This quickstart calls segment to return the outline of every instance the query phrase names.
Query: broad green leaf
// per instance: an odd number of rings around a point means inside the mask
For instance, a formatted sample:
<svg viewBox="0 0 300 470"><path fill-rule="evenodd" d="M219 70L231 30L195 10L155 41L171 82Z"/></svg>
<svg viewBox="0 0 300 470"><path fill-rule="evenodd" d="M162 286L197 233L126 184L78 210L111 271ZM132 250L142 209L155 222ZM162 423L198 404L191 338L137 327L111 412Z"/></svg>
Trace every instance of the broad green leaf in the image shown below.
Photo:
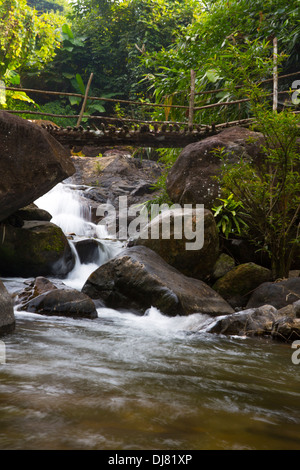
<svg viewBox="0 0 300 470"><path fill-rule="evenodd" d="M77 73L75 79L76 77L76 81L79 87L81 93L84 94L85 94L85 86L83 81L81 75Z"/></svg>
<svg viewBox="0 0 300 470"><path fill-rule="evenodd" d="M221 77L220 76L218 71L216 70L210 70L206 71L206 76L209 81L213 83L217 82Z"/></svg>
<svg viewBox="0 0 300 470"><path fill-rule="evenodd" d="M68 24L66 23L62 25L62 32L67 35L70 39L74 39L74 36Z"/></svg>

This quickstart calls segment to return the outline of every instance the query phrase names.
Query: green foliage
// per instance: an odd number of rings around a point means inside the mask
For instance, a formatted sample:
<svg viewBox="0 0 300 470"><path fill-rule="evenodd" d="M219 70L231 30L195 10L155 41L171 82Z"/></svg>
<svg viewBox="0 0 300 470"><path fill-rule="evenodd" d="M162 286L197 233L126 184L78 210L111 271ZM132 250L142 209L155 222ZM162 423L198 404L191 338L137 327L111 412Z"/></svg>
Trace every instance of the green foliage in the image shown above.
<svg viewBox="0 0 300 470"><path fill-rule="evenodd" d="M164 203L172 204L166 189L166 180L170 169L173 165L177 159L180 153L181 149L174 148L170 149L158 149L158 153L160 154L160 158L158 161L162 164L163 168L161 175L153 186L154 190L159 192L159 195L150 202L160 204Z"/></svg>
<svg viewBox="0 0 300 470"><path fill-rule="evenodd" d="M39 70L54 57L56 48L60 46L60 35L59 28L62 22L61 18L57 15L53 13L44 13L37 16L37 12L28 6L25 0L2 0L0 3L0 77L5 80L10 71L20 71L29 68Z"/></svg>
<svg viewBox="0 0 300 470"><path fill-rule="evenodd" d="M283 66L283 71L296 70L300 55L300 5L298 0L270 0L266 2L262 0L216 0L198 4L194 12L195 19L185 30L184 38L179 38L171 48L163 49L155 54L148 54L143 57L144 62L156 72L147 75L149 85L157 102L164 103L167 98L172 104L187 105L190 85L190 69L197 70L196 83L196 93L225 88L217 94L197 95L197 107L245 98L233 85L239 84L234 74L245 75L244 62L238 62L238 54L234 54L236 48L244 48L245 55L248 48L253 60L247 64L248 80L252 79L257 70L262 72L260 64L265 63L267 51L272 58L272 37L277 36L279 52L285 55ZM224 122L251 116L252 111L248 101L235 106L211 108L197 112L195 116L195 123L210 124L214 122ZM183 121L187 117L184 111L171 110L170 119ZM270 77L270 73L264 68L265 76L261 72L259 80ZM160 119L164 117L164 112L158 110L156 116Z"/></svg>
<svg viewBox="0 0 300 470"><path fill-rule="evenodd" d="M76 115L77 113L68 102L68 99L60 99L62 100L57 100L49 102L39 106L39 111L52 114L63 115ZM77 118L71 118L50 117L46 115L39 115L37 119L50 120L56 124L63 127L76 125Z"/></svg>
<svg viewBox="0 0 300 470"><path fill-rule="evenodd" d="M66 0L27 0L28 6L37 10L37 11L48 12L52 11L56 12L65 13L70 10L69 9L68 1Z"/></svg>
<svg viewBox="0 0 300 470"><path fill-rule="evenodd" d="M27 5L26 0L0 0L0 80L6 85L16 86L20 85L20 73L25 70L38 71L42 69L47 63L53 59L56 50L60 45L60 34L59 29L62 23L62 17L53 13L47 13L37 14L37 11L31 8ZM2 95L0 107L18 109L22 108L21 102L34 103L33 99L23 92L6 90Z"/></svg>
<svg viewBox="0 0 300 470"><path fill-rule="evenodd" d="M234 199L242 203L246 214L243 218L248 226L248 237L258 248L268 253L270 258L274 278L287 277L295 249L300 242L300 156L296 146L296 141L298 133L299 118L291 112L285 111L281 113L269 112L258 106L255 113L257 119L256 128L263 133L265 140L264 146L262 147L263 157L256 161L248 161L243 159L238 163L232 165L224 155L221 182L225 194L234 194Z"/></svg>
<svg viewBox="0 0 300 470"><path fill-rule="evenodd" d="M78 0L72 2L74 11L73 20L73 25L77 34L83 34L87 37L85 52L89 58L86 70L87 77L90 72L94 72L95 86L103 93L117 93L124 97L131 97L146 91L146 86L140 82L146 69L141 64L140 58L147 53L157 51L164 47L168 47L175 39L183 27L190 23L193 17L193 6L195 2L191 0L184 2L177 0L121 0L117 2L100 0Z"/></svg>
<svg viewBox="0 0 300 470"><path fill-rule="evenodd" d="M212 207L212 210L216 219L218 231L223 234L227 239L231 235L240 235L244 234L248 226L242 217L246 215L243 211L243 205L241 201L234 200L234 196L232 193L225 199L218 198L221 202L221 204L217 206Z"/></svg>

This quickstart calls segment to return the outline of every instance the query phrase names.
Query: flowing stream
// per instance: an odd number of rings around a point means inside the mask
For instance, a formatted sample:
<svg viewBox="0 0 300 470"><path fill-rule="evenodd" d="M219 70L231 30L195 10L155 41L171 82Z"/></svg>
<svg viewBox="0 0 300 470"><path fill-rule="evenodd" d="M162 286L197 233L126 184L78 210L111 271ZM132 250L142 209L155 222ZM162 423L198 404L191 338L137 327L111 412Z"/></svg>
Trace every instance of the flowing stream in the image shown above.
<svg viewBox="0 0 300 470"><path fill-rule="evenodd" d="M289 345L266 340L219 336L206 333L205 327L211 320L200 313L184 317L169 318L152 308L143 316L137 316L129 311L121 312L103 307L98 309L98 318L94 320L62 318L16 311L16 329L14 333L4 337L6 362L0 365L0 449L150 450L285 449L300 449L300 392L299 365L293 364L291 358L293 351ZM75 268L63 282L79 290L91 272L123 248L120 243L109 240L103 230L90 222L89 211L82 207L75 187L62 183L38 201L38 205L52 213L54 223L61 226L66 233L74 233L74 240L95 237L102 244L97 262L83 265L77 257ZM21 290L27 280L14 278L3 280L10 293Z"/></svg>

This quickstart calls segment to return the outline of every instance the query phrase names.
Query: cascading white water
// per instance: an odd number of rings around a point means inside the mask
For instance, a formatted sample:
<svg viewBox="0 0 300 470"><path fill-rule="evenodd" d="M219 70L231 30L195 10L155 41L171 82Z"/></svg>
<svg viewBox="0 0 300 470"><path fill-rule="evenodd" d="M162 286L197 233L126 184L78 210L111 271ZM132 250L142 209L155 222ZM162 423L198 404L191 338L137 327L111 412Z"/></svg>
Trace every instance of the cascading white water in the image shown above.
<svg viewBox="0 0 300 470"><path fill-rule="evenodd" d="M91 213L90 208L82 203L82 199L80 197L80 193L76 186L63 183L60 183L47 193L34 202L37 206L49 212L52 216L52 222L60 227L66 235L71 234L75 234L78 236L87 236L85 237L95 236L99 238L104 238L109 237L104 226L98 225L91 222Z"/></svg>
<svg viewBox="0 0 300 470"><path fill-rule="evenodd" d="M91 211L89 206L84 204L80 192L82 187L64 183L60 183L34 202L38 207L47 211L52 215L51 222L55 224L61 228L66 236L68 236L70 245L75 257L75 266L64 281L66 285L80 290L90 274L101 265L113 257L121 250L123 246L120 242L111 240L105 226L96 224L91 221ZM93 262L85 263L81 262L75 247L76 242L91 238L97 240L98 244L98 251Z"/></svg>

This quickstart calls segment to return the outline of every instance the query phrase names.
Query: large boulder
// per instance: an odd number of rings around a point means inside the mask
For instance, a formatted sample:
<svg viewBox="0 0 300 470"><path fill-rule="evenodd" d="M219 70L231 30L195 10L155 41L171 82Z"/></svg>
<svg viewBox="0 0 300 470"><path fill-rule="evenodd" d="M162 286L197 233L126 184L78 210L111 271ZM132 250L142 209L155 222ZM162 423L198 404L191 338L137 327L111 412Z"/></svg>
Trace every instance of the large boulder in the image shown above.
<svg viewBox="0 0 300 470"><path fill-rule="evenodd" d="M171 316L192 314L198 312L214 316L233 313L233 310L224 299L202 281L184 276L177 270L169 265L158 255L147 247L135 246L124 250L117 256L101 266L90 275L82 289L82 291L93 299L101 299L109 308L132 309L139 313L143 313L152 306L156 307L163 313Z"/></svg>
<svg viewBox="0 0 300 470"><path fill-rule="evenodd" d="M13 300L11 296L1 281L0 282L0 336L2 336L13 331L15 328L15 320L13 304Z"/></svg>
<svg viewBox="0 0 300 470"><path fill-rule="evenodd" d="M0 172L1 176L0 187L0 222L10 215L31 203L47 192L59 182L72 175L75 171L75 167L71 161L67 150L42 128L26 120L10 114L4 111L0 111Z"/></svg>
<svg viewBox="0 0 300 470"><path fill-rule="evenodd" d="M119 207L119 196L126 196L128 205L139 204L148 200L155 196L155 192L153 186L161 174L162 166L157 162L149 160L142 160L134 158L127 152L123 151L114 150L107 152L101 157L96 158L90 157L72 156L72 160L77 171L72 178L72 182L76 184L88 186L87 190L82 192L83 198L86 198L86 202L91 208L94 221L100 221L96 216L96 212L98 205L109 201L118 211Z"/></svg>
<svg viewBox="0 0 300 470"><path fill-rule="evenodd" d="M135 244L145 246L151 249L161 256L168 264L174 267L187 276L202 280L206 280L212 273L214 266L219 254L219 236L214 217L211 211L205 210L198 213L192 209L183 209L176 208L174 209L166 210L152 219L146 227L141 232L139 237L135 240ZM189 225L190 229L188 234L184 229L185 222ZM159 234L154 238L152 234ZM163 236L170 235L169 237L163 238ZM190 238L193 233L194 239ZM201 247L196 247L198 243Z"/></svg>
<svg viewBox="0 0 300 470"><path fill-rule="evenodd" d="M30 277L53 275L60 277L64 276L75 266L75 258L68 241L61 229L57 226L50 222L44 221L24 221L22 226L18 227L8 224L4 224L0 225L0 235L1 239L0 248L0 276L7 277L7 276Z"/></svg>
<svg viewBox="0 0 300 470"><path fill-rule="evenodd" d="M265 282L258 286L254 291L249 299L247 304L247 308L255 308L265 304L269 304L273 306L278 309L282 309L290 304L292 304L300 299L300 277L291 277L293 278L279 280L274 282Z"/></svg>
<svg viewBox="0 0 300 470"><path fill-rule="evenodd" d="M51 288L48 292L44 292L18 307L19 309L34 313L37 313L45 315L63 316L75 318L87 318L92 319L97 318L97 311L94 302L86 295L74 289L65 288L59 289L58 288L54 289Z"/></svg>
<svg viewBox="0 0 300 470"><path fill-rule="evenodd" d="M215 177L220 174L221 160L216 153L216 149L222 149L230 155L230 161L235 162L239 161L241 157L250 159L256 157L259 153L259 149L263 139L262 135L241 127L236 127L227 129L214 136L209 137L199 142L188 145L182 151L177 160L169 172L166 183L167 191L172 201L179 204L189 203L193 204L200 203L204 204L206 209L211 209L215 201L220 195L220 185Z"/></svg>
<svg viewBox="0 0 300 470"><path fill-rule="evenodd" d="M268 269L251 262L236 266L216 281L213 287L233 308L245 307L251 295L253 290L263 283L271 280L271 271ZM269 302L265 302L262 304L256 306L259 306L263 305ZM249 308L254 306L249 304Z"/></svg>

